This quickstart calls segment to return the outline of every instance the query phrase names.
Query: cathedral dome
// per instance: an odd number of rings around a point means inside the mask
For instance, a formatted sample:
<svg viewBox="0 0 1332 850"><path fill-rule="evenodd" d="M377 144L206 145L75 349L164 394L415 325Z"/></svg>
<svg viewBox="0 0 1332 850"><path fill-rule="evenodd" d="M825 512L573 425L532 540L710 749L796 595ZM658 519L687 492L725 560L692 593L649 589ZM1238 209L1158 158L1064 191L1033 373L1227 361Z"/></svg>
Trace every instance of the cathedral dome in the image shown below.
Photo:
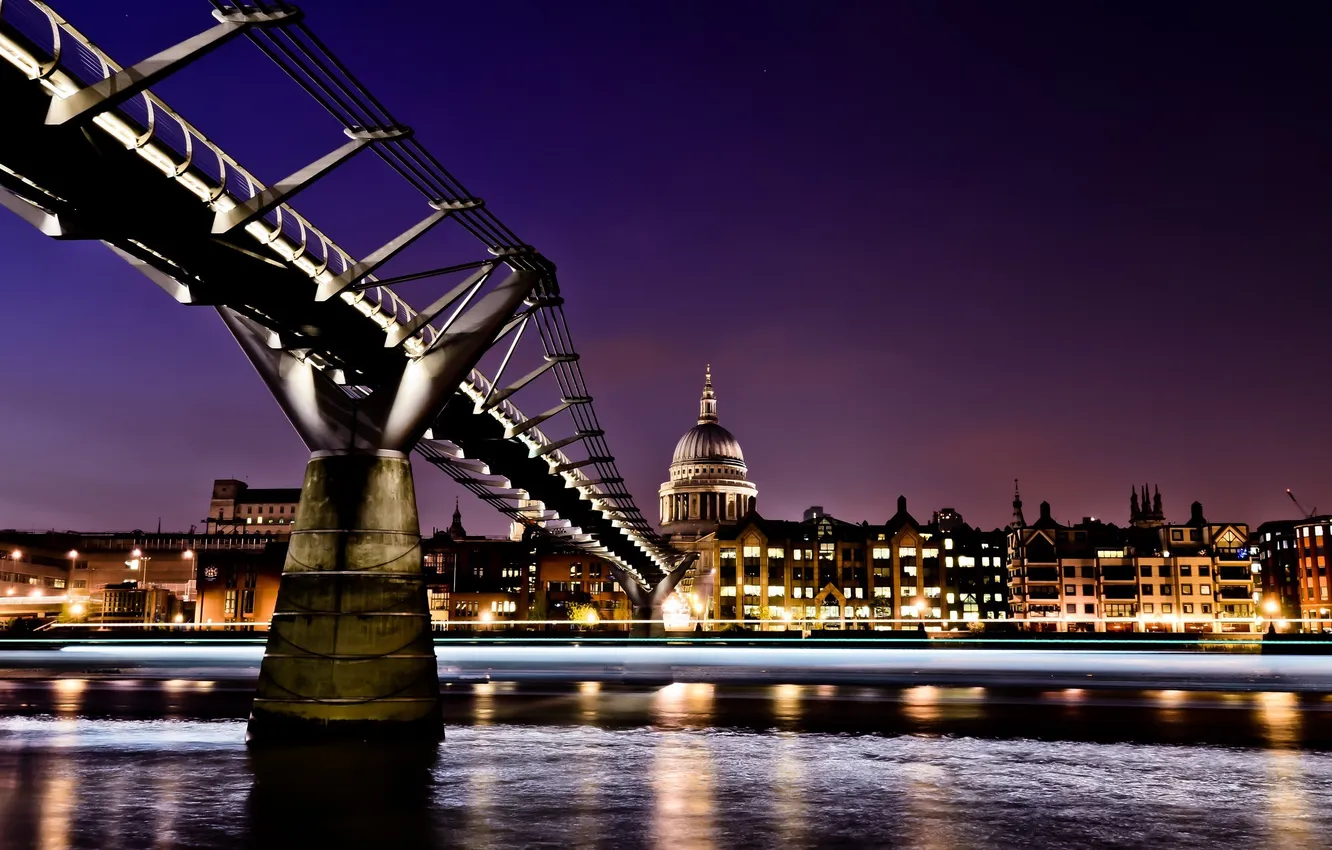
<svg viewBox="0 0 1332 850"><path fill-rule="evenodd" d="M738 441L727 429L714 422L703 422L696 425L683 435L677 443L672 460L672 464L703 462L724 462L744 464L744 457Z"/></svg>
<svg viewBox="0 0 1332 850"><path fill-rule="evenodd" d="M700 402L700 411L698 423L683 435L677 443L672 460L672 467L681 464L712 463L724 464L744 470L745 465L743 453L737 439L725 428L718 424L716 396L713 389L709 365L705 378L705 384Z"/></svg>

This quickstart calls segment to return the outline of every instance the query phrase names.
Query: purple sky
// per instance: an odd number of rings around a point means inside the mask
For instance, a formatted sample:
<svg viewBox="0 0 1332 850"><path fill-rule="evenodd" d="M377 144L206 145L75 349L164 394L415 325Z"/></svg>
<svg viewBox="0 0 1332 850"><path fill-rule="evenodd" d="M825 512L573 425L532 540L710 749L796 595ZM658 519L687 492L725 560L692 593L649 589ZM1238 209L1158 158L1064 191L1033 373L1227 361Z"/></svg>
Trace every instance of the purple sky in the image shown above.
<svg viewBox="0 0 1332 850"><path fill-rule="evenodd" d="M1021 478L1030 518L1043 498L1065 522L1090 514L1123 523L1134 483L1160 483L1168 518L1182 521L1196 498L1211 519L1253 522L1295 515L1283 491L1332 509L1328 328L1332 306L1332 13L1326 4L1108 3L419 3L413 12L324 0L307 3L311 26L467 185L516 231L558 263L575 343L620 469L650 518L676 438L694 422L704 363L712 362L722 421L742 441L764 515L789 519L813 503L844 519L884 521L902 492L919 518L946 504L986 527L1007 522L1013 477ZM0 215L6 321L0 341L0 528L183 528L203 516L212 478L236 475L256 486L297 486L307 452L212 311L180 307L99 244L49 241L11 215ZM337 128L249 44L235 43L159 87L164 98L261 178L273 181L338 144ZM67 0L55 7L125 65L209 26L204 0L144 0L131 12ZM379 244L378 204L359 202L356 187L385 174L367 157L333 195L312 192L295 205L353 252ZM424 463L417 470L423 527L447 525L455 488ZM463 509L471 532L501 531L501 517L473 498Z"/></svg>

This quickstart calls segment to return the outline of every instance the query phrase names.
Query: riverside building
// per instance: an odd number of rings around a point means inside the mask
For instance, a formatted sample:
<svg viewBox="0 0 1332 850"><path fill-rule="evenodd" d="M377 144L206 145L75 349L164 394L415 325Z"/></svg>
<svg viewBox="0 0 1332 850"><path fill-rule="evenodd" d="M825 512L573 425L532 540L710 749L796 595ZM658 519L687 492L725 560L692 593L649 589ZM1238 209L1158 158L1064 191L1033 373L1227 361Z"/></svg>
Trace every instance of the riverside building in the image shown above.
<svg viewBox="0 0 1332 850"><path fill-rule="evenodd" d="M1192 504L1188 521L1174 526L1165 521L1158 493L1150 507L1145 497L1140 505L1136 491L1131 502L1130 524L1126 529L1091 518L1066 526L1052 519L1049 502L1041 502L1038 519L1029 526L1022 517L1021 500L1015 497L1014 521L1009 530L1007 544L1010 607L1014 618L1033 631L1082 631L1245 632L1256 629L1258 612L1254 594L1254 564L1247 547L1249 534L1246 523L1208 523L1198 502Z"/></svg>

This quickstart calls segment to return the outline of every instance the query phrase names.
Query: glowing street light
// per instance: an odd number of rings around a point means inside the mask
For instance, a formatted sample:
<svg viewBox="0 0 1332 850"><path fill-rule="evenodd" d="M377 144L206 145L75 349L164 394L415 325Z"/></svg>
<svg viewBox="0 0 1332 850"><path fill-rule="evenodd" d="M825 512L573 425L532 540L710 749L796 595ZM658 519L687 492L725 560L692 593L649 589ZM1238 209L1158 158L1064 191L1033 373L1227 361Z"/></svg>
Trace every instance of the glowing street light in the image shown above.
<svg viewBox="0 0 1332 850"><path fill-rule="evenodd" d="M22 556L22 552L18 549L14 549L11 553L11 559L16 561L20 560Z"/></svg>
<svg viewBox="0 0 1332 850"><path fill-rule="evenodd" d="M1275 600L1269 599L1265 604L1264 608L1269 615L1277 613L1279 609L1279 605Z"/></svg>
<svg viewBox="0 0 1332 850"><path fill-rule="evenodd" d="M69 606L69 611L70 615L76 617L84 615L85 607L82 603L75 603Z"/></svg>
<svg viewBox="0 0 1332 850"><path fill-rule="evenodd" d="M191 560L195 557L195 553L192 549L188 549L183 552L183 558L187 560Z"/></svg>

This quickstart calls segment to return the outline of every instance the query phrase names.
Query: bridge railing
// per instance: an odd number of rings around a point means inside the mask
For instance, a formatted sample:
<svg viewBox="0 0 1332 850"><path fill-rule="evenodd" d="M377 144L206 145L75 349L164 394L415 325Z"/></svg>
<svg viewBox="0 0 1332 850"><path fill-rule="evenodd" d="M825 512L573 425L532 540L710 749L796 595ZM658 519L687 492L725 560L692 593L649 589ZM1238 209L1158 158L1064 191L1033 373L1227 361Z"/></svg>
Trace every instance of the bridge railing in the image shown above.
<svg viewBox="0 0 1332 850"><path fill-rule="evenodd" d="M268 187L149 90L93 118L94 122L206 203L220 209L246 202ZM61 98L124 69L51 8L39 0L0 0L0 19L24 37L36 63L24 70ZM350 255L288 204L282 204L246 229L313 278L338 276L355 263ZM416 315L415 310L388 287L370 287L356 294L357 303L367 298L374 310L404 324Z"/></svg>

